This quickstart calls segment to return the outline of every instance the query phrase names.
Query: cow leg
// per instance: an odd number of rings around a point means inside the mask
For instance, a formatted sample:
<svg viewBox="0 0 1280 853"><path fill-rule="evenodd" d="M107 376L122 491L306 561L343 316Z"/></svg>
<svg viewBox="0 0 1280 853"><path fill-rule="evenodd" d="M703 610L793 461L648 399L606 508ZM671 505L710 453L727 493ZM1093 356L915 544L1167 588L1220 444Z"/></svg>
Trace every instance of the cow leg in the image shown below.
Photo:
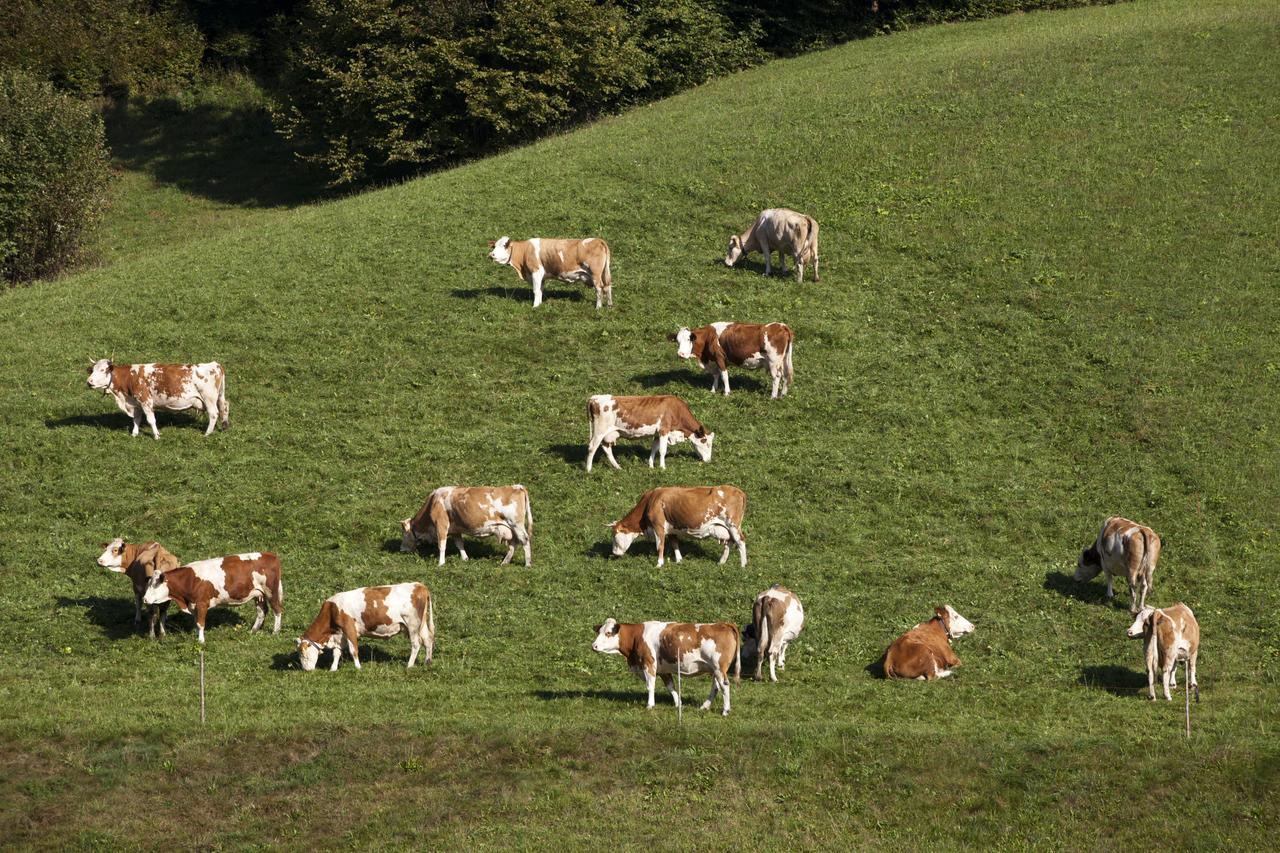
<svg viewBox="0 0 1280 853"><path fill-rule="evenodd" d="M616 469L620 470L620 466L617 461L614 455L614 442L609 441L604 444L603 448L610 465Z"/></svg>
<svg viewBox="0 0 1280 853"><path fill-rule="evenodd" d="M682 704L681 697L677 690L675 679L669 674L662 674L662 680L672 696L675 707L680 708Z"/></svg>
<svg viewBox="0 0 1280 853"><path fill-rule="evenodd" d="M542 285L545 274L545 269L540 269L531 273L531 282L533 289L533 294L534 298L533 307L539 307L543 299Z"/></svg>
<svg viewBox="0 0 1280 853"><path fill-rule="evenodd" d="M664 564L665 558L664 550L665 551L666 538L665 534L659 530L654 530L654 538L658 555L657 566L661 568Z"/></svg>
<svg viewBox="0 0 1280 853"><path fill-rule="evenodd" d="M701 710L707 710L711 708L714 699L720 690L720 677L718 668L712 670L712 684L709 696L700 707Z"/></svg>
<svg viewBox="0 0 1280 853"><path fill-rule="evenodd" d="M158 440L159 434L156 422L153 408L149 406L143 405L142 408L148 424L153 434L153 438Z"/></svg>
<svg viewBox="0 0 1280 853"><path fill-rule="evenodd" d="M1197 668L1198 647L1197 650L1190 655L1188 668L1187 687L1194 692L1197 703L1199 700L1199 696L1197 676Z"/></svg>
<svg viewBox="0 0 1280 853"><path fill-rule="evenodd" d="M1170 689L1172 685L1172 675L1176 667L1176 657L1171 653L1162 674L1162 681L1164 690L1164 694L1167 701L1172 701Z"/></svg>
<svg viewBox="0 0 1280 853"><path fill-rule="evenodd" d="M218 403L216 394L206 398L202 398L203 405L208 415L208 422L205 434L207 436L213 433L217 425Z"/></svg>
<svg viewBox="0 0 1280 853"><path fill-rule="evenodd" d="M776 653L771 650L769 654L769 662L770 678L771 682L777 682L777 675L776 671L780 655L779 653Z"/></svg>
<svg viewBox="0 0 1280 853"><path fill-rule="evenodd" d="M409 634L411 645L411 653L408 660L407 668L413 667L420 648L421 642L417 631L410 631Z"/></svg>
<svg viewBox="0 0 1280 853"><path fill-rule="evenodd" d="M167 601L157 606L159 617L159 634L162 638L166 636L166 629L167 611L169 604Z"/></svg>
<svg viewBox="0 0 1280 853"><path fill-rule="evenodd" d="M666 434L660 434L656 442L660 468L665 470L665 459L668 441ZM652 455L651 453L650 467L652 467Z"/></svg>
<svg viewBox="0 0 1280 853"><path fill-rule="evenodd" d="M361 669L361 665L359 657L358 641L354 638L348 638L346 640L349 653L357 669Z"/></svg>
<svg viewBox="0 0 1280 853"><path fill-rule="evenodd" d="M719 370L720 380L723 386L723 392L725 396L728 396L730 392L729 379L727 370Z"/></svg>
<svg viewBox="0 0 1280 853"><path fill-rule="evenodd" d="M463 561L469 560L469 555L466 553L463 540L461 536L455 536L453 539L453 543L456 549L459 553Z"/></svg>
<svg viewBox="0 0 1280 853"><path fill-rule="evenodd" d="M593 434L588 442L586 464L586 471L589 473L592 469L594 459L603 441L603 436L598 437Z"/></svg>
<svg viewBox="0 0 1280 853"><path fill-rule="evenodd" d="M1107 581L1105 597L1109 601L1114 598L1114 593L1111 573L1110 573L1109 568L1106 572L1106 577Z"/></svg>
<svg viewBox="0 0 1280 853"><path fill-rule="evenodd" d="M595 283L596 297L596 309L598 310L602 308L604 295L602 286L598 282Z"/></svg>
<svg viewBox="0 0 1280 853"><path fill-rule="evenodd" d="M682 562L682 554L680 550L678 537L673 534L669 537L672 543L675 560L678 563Z"/></svg>
<svg viewBox="0 0 1280 853"><path fill-rule="evenodd" d="M198 634L198 642L202 644L205 642L204 633L208 609L207 605L197 605L193 612Z"/></svg>
<svg viewBox="0 0 1280 853"><path fill-rule="evenodd" d="M141 625L142 603L142 595L135 592L135 626Z"/></svg>
<svg viewBox="0 0 1280 853"><path fill-rule="evenodd" d="M796 266L796 279L797 283L802 283L803 279L803 263L801 254L798 252L792 255Z"/></svg>
<svg viewBox="0 0 1280 853"><path fill-rule="evenodd" d="M757 239L758 245L764 256L765 264L765 275L769 277L772 273L771 258L772 250L763 234L758 234Z"/></svg>
<svg viewBox="0 0 1280 853"><path fill-rule="evenodd" d="M783 375L783 371L781 363L775 363L770 361L770 370L773 380L772 392L771 397L776 400L779 396L779 390Z"/></svg>
<svg viewBox="0 0 1280 853"><path fill-rule="evenodd" d="M264 597L255 598L255 605L256 613L255 620L251 629L251 633L258 631L265 620L268 606Z"/></svg>
<svg viewBox="0 0 1280 853"><path fill-rule="evenodd" d="M524 558L524 563L526 568L531 568L531 535L522 527L516 528L516 537L522 547Z"/></svg>
<svg viewBox="0 0 1280 853"><path fill-rule="evenodd" d="M651 445L651 451L648 460L648 464L650 468L654 468L654 462L659 450L659 445L660 437L656 435Z"/></svg>
<svg viewBox="0 0 1280 853"><path fill-rule="evenodd" d="M130 413L133 423L131 435L136 438L139 434L140 428L143 418L143 414L139 406L134 406L132 411Z"/></svg>
<svg viewBox="0 0 1280 853"><path fill-rule="evenodd" d="M337 670L341 659L342 654L341 645L339 644L332 647L332 660L330 670L332 672Z"/></svg>
<svg viewBox="0 0 1280 853"><path fill-rule="evenodd" d="M652 709L655 705L655 690L657 678L655 673L651 673L646 669L644 675L648 695L646 708Z"/></svg>
<svg viewBox="0 0 1280 853"><path fill-rule="evenodd" d="M447 542L448 538L446 534L445 536L439 536L437 540L439 557L438 562L438 566L443 566L445 563Z"/></svg>

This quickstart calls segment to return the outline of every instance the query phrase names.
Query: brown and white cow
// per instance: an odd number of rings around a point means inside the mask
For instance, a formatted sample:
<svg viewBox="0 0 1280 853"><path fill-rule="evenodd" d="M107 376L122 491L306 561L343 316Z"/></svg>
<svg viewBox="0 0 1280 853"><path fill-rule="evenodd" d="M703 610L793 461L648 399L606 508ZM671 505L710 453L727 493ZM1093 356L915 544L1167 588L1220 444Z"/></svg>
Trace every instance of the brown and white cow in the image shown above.
<svg viewBox="0 0 1280 853"><path fill-rule="evenodd" d="M660 468L664 469L667 446L689 440L702 462L710 461L714 436L694 416L685 402L674 395L631 396L594 395L588 401L590 432L587 454L586 470L590 473L596 453L602 445L607 459L614 468L620 468L613 454L613 445L619 437L634 438L654 436L648 466L653 467L656 454Z"/></svg>
<svg viewBox="0 0 1280 853"><path fill-rule="evenodd" d="M606 242L598 238L572 239L542 238L514 241L506 235L490 243L490 259L501 265L510 265L525 282L532 285L535 309L543 302L542 283L547 276L567 282L592 284L596 291L596 309L600 308L604 299L612 308L611 252Z"/></svg>
<svg viewBox="0 0 1280 853"><path fill-rule="evenodd" d="M1161 538L1151 529L1123 517L1110 517L1104 522L1094 544L1082 551L1074 577L1077 582L1086 582L1105 571L1107 581L1106 596L1109 601L1114 597L1112 575L1126 575L1131 600L1129 609L1131 614L1137 614L1145 605L1145 600L1152 588L1153 578L1161 548Z"/></svg>
<svg viewBox="0 0 1280 853"><path fill-rule="evenodd" d="M648 693L647 708L654 708L656 680L660 675L678 708L682 702L672 675L691 676L709 672L713 680L712 691L700 708L709 710L718 691L723 691L723 716L730 713L730 688L728 676L730 665L734 666L735 680L740 680L741 667L739 630L736 625L724 622L711 624L650 621L639 623L619 623L611 617L597 627L592 649L598 653L622 655L632 672L645 680Z"/></svg>
<svg viewBox="0 0 1280 853"><path fill-rule="evenodd" d="M230 427L225 388L225 371L218 362L194 364L143 364L115 365L107 358L91 363L87 381L88 387L101 390L113 396L119 408L133 420L132 435L137 437L144 415L155 439L159 437L154 410L184 410L192 407L205 410L209 418L205 435L211 434L218 422L223 430Z"/></svg>
<svg viewBox="0 0 1280 853"><path fill-rule="evenodd" d="M725 564L732 546L736 544L743 568L747 563L747 548L741 526L746 504L746 496L739 488L729 485L702 487L659 487L646 491L628 514L610 525L613 532L612 552L615 557L624 555L637 536L644 535L655 540L659 567L663 566L666 539L671 538L676 563L682 560L677 534L694 538L713 538L724 544L719 564Z"/></svg>
<svg viewBox="0 0 1280 853"><path fill-rule="evenodd" d="M802 283L804 264L812 260L815 283L819 281L818 224L812 217L786 208L776 208L763 210L747 231L730 237L728 249L724 262L730 268L753 251L759 251L764 255L766 276L771 275L771 254L776 250L779 256L780 274L786 275L786 258L789 254L796 263L796 281Z"/></svg>
<svg viewBox="0 0 1280 853"><path fill-rule="evenodd" d="M1197 660L1200 632L1197 620L1189 607L1180 602L1161 610L1145 605L1127 630L1128 638L1144 638L1150 700L1157 700L1154 684L1156 671L1161 670L1165 699L1172 700L1170 689L1176 687L1176 664L1181 661L1188 661L1188 689L1193 691L1198 702Z"/></svg>
<svg viewBox="0 0 1280 853"><path fill-rule="evenodd" d="M804 625L804 611L801 602L793 592L777 583L756 596L753 606L753 621L750 627L756 650L756 662L754 678L759 681L762 677L762 663L768 658L771 681L777 682L776 669L785 669L787 647L798 636Z"/></svg>
<svg viewBox="0 0 1280 853"><path fill-rule="evenodd" d="M670 337L678 343L677 355L681 358L694 358L703 370L713 376L713 394L723 384L725 396L730 393L727 368L730 364L752 369L765 368L773 379L772 398L787 394L793 377L792 357L793 351L793 333L784 323L756 324L717 322L696 329L682 328Z"/></svg>
<svg viewBox="0 0 1280 853"><path fill-rule="evenodd" d="M338 669L344 643L357 669L361 668L358 644L359 637L372 636L381 638L395 636L403 629L408 633L411 645L408 668L413 667L420 648L425 648L425 661L430 664L433 657L435 633L432 595L426 586L416 581L394 585L363 587L333 595L322 604L319 614L297 642L302 670L314 670L320 652L326 648L334 650L330 671Z"/></svg>
<svg viewBox="0 0 1280 853"><path fill-rule="evenodd" d="M951 649L950 640L973 631L975 627L947 604L936 608L934 617L928 621L917 625L894 641L886 651L883 663L884 673L887 678L929 680L951 676L952 668L962 663Z"/></svg>
<svg viewBox="0 0 1280 853"><path fill-rule="evenodd" d="M509 564L513 557L517 542L523 549L526 567L531 566L531 541L533 522L528 492L522 484L499 487L444 486L434 490L415 516L401 521L402 535L401 552L415 552L421 541L438 543L439 565L444 565L447 539L452 535L456 547L464 561L469 559L463 545L462 536L488 537L494 536L509 548L501 564Z"/></svg>
<svg viewBox="0 0 1280 853"><path fill-rule="evenodd" d="M224 604L239 605L254 599L257 607L257 615L251 630L256 632L263 624L269 607L274 613L273 633L278 633L281 625L283 594L280 560L274 553L251 552L193 562L153 576L144 594L144 602L155 606L172 600L182 611L193 615L198 632L198 639L202 644L208 609Z"/></svg>
<svg viewBox="0 0 1280 853"><path fill-rule="evenodd" d="M139 544L127 543L121 538L117 538L108 543L103 543L104 550L97 560L98 565L111 571L125 574L132 583L135 600L135 626L141 623L143 598L150 580L154 575L177 567L181 564L179 559L157 542L151 541ZM168 604L148 605L150 637L155 638L158 622L160 637L165 635L165 625Z"/></svg>

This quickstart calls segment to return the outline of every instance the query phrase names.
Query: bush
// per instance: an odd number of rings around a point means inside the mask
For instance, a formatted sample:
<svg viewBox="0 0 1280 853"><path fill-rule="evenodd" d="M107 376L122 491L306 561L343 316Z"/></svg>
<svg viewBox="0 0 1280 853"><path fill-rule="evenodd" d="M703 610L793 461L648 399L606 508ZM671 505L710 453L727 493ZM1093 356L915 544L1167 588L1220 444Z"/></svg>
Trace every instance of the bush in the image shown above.
<svg viewBox="0 0 1280 853"><path fill-rule="evenodd" d="M101 119L86 105L21 72L0 70L0 275L8 282L24 281L56 273L75 260L85 234L100 220L110 175Z"/></svg>

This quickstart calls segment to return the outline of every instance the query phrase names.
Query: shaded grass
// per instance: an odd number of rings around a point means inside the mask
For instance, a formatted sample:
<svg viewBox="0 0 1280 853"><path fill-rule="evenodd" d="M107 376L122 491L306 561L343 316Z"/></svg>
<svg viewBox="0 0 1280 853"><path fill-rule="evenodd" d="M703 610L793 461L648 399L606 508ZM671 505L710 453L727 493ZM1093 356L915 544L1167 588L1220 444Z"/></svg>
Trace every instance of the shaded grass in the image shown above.
<svg viewBox="0 0 1280 853"><path fill-rule="evenodd" d="M156 846L174 835L195 846L330 844L732 846L776 838L794 845L1275 846L1280 644L1275 640L1277 303L1277 6L1242 0L1203 8L1162 1L933 28L773 64L545 143L375 194L262 217L246 227L4 297L0 403L0 533L5 540L0 630L9 665L0 671L0 825L14 844ZM730 718L644 710L640 684L588 645L602 618L747 619L753 594L781 581L803 596L809 621L779 685L743 683ZM97 543L114 535L155 538L186 559L259 547L283 556L287 635L249 635L242 614L225 614L209 632L209 726L194 724L195 651L179 614L170 640L154 644L110 624L132 618L127 584L93 566ZM1181 704L1144 702L1140 648L1124 638L1126 608L1069 579L1077 554L1111 513L1142 519L1165 537L1154 602L1187 601L1202 621L1201 694L1190 742L1180 740ZM306 675L291 668L291 642L328 594L357 585L423 579L437 595L437 662L406 674L404 639L371 643L371 665ZM749 567L717 566L709 547L659 571L650 548L608 560L604 527L654 483L734 482L748 493ZM529 486L536 515L533 570L502 566L482 543L469 564L395 553L396 525L439 483L519 483ZM161 442L128 438L126 419L84 388L80 364L105 352L122 359L218 359L228 366L233 430L204 440L198 418L163 418ZM580 468L589 393L678 392L718 436L711 464L678 447L661 473L622 453L623 470ZM663 337L677 326L721 319L788 321L798 336L791 397L770 402L755 377L734 375L734 395L716 398ZM486 261L485 240L533 234L605 235L613 246L617 309L599 312L560 285L536 313L511 272ZM718 266L727 234L776 203L808 211L822 223L824 283L814 286ZM865 671L890 639L947 601L978 626L956 649L965 664L947 684L886 684ZM685 697L700 702L708 683L690 680Z"/></svg>

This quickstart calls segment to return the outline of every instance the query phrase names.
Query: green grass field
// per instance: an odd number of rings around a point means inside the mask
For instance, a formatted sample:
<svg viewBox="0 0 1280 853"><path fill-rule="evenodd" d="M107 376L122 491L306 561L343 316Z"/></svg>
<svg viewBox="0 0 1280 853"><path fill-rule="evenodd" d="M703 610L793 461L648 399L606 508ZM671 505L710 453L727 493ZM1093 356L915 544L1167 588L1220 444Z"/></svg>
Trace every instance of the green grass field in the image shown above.
<svg viewBox="0 0 1280 853"><path fill-rule="evenodd" d="M536 145L377 193L285 211L257 211L239 227L141 252L84 274L0 294L0 578L0 838L18 847L625 847L1275 847L1280 833L1280 640L1277 636L1280 265L1280 5L1270 0L1154 1L918 30L766 66ZM742 682L730 716L644 707L643 684L588 645L604 617L747 621L754 594L781 581L803 597L809 620L779 685ZM252 608L218 611L208 630L208 724L198 724L196 650L188 616L173 614L163 643L134 634L128 582L95 566L100 543L116 535L157 539L185 560L259 548L280 553L285 571L285 632L249 635ZM1070 580L1077 555L1110 513L1142 520L1165 537L1152 603L1188 602L1202 622L1201 691L1189 742L1182 735L1182 703L1146 702L1140 644L1125 639L1127 597ZM354 586L422 579L436 594L437 660L406 673L407 640L373 641L364 671L299 672L292 644L328 594ZM689 546L684 564L655 568L652 545L608 560L606 529L650 485L723 483L746 490L750 566L716 565L714 546ZM474 542L469 563L396 553L397 526L437 484L527 484L536 518L533 569L500 566L492 540ZM233 430L202 438L203 416L161 415L161 441L129 438L126 417L83 383L87 358L221 361L227 366ZM718 436L711 464L678 447L661 473L619 444L624 470L582 471L587 395L677 392ZM719 320L786 321L797 334L793 394L771 402L760 374L735 373L732 397L718 398L664 337L678 326ZM613 246L616 309L595 312L586 288L556 283L535 313L526 287L486 258L486 241L501 235L604 235ZM771 204L807 210L822 223L823 283L762 278L760 261L731 271L721 263L728 234ZM936 684L885 683L866 672L892 638L946 601L975 623L956 677ZM687 682L686 698L700 703L710 683Z"/></svg>

